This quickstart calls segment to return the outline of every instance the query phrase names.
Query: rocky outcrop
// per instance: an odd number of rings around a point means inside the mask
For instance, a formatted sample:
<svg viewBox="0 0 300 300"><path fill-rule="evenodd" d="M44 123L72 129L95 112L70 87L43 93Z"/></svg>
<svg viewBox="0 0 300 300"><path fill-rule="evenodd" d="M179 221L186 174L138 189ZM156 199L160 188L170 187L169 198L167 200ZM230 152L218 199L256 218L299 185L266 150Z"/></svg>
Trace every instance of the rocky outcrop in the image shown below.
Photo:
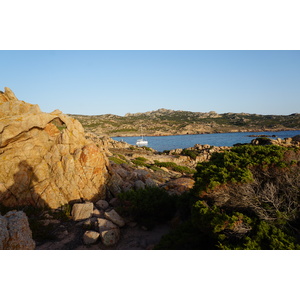
<svg viewBox="0 0 300 300"><path fill-rule="evenodd" d="M30 229L27 217L25 213L21 211L14 211L16 210L8 212L5 216L0 216L0 250L31 250L35 249L35 243L32 238L32 233Z"/></svg>
<svg viewBox="0 0 300 300"><path fill-rule="evenodd" d="M85 137L83 128L79 122L57 110L51 113L42 113L37 105L34 105L18 100L10 89L5 88L5 92L0 94L0 203L6 206L15 207L24 205L45 206L56 208L73 200L84 199L95 201L106 195L106 183L108 179L108 162L105 155L92 141L88 141Z"/></svg>
<svg viewBox="0 0 300 300"><path fill-rule="evenodd" d="M179 195L183 193L188 191L193 188L195 182L196 181L191 178L187 178L183 177L169 181L162 187L168 191L171 191L171 194Z"/></svg>
<svg viewBox="0 0 300 300"><path fill-rule="evenodd" d="M296 135L296 136L290 138L286 138L282 139L281 138L273 139L265 137L262 137L254 139L251 142L251 144L256 145L276 145L285 147L289 147L294 146L299 147L300 145L300 135Z"/></svg>
<svg viewBox="0 0 300 300"><path fill-rule="evenodd" d="M88 131L85 135L86 138L93 141L99 147L104 149L117 148L119 149L132 147L132 145L125 142L113 140L113 139L107 136L99 136L93 133L89 132Z"/></svg>

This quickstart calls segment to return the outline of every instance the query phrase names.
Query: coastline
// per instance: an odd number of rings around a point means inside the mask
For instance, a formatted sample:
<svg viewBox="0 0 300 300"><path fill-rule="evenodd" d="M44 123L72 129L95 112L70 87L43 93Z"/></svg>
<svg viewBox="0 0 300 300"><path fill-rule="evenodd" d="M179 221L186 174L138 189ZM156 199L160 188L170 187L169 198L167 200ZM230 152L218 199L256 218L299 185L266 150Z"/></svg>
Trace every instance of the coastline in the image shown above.
<svg viewBox="0 0 300 300"><path fill-rule="evenodd" d="M291 131L299 131L300 129L300 128L296 128L288 129L287 128L281 129L271 129L265 128L267 129L249 130L239 130L223 131L203 132L198 133L194 132L190 133L179 133L175 134L171 133L155 134L149 133L145 133L144 136L153 137L173 136L190 135L197 135L226 133L248 133L267 132L272 132ZM138 134L133 134L127 133L129 134L111 135L106 135L111 138L126 137L140 137L140 135Z"/></svg>

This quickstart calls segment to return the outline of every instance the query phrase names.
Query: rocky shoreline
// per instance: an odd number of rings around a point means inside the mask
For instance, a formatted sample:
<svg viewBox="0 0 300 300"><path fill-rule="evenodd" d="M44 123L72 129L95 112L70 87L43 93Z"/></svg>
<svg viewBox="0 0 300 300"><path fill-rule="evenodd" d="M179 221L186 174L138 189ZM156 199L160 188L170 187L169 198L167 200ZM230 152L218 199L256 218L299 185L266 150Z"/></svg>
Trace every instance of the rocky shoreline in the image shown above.
<svg viewBox="0 0 300 300"><path fill-rule="evenodd" d="M144 135L149 136L157 137L160 136L168 136L189 135L197 135L206 134L227 133L242 133L263 132L274 132L274 133L282 131L296 131L300 130L299 128L291 128L281 127L283 128L272 129L274 128L253 129L238 130L234 130L214 131L208 131L202 132L194 131L190 131L182 133L172 133L168 132L160 133L147 133ZM125 133L127 134L111 135L107 135L112 138L117 137L141 137L139 136L141 135L137 134ZM264 136L266 135L247 135L250 137L255 137Z"/></svg>

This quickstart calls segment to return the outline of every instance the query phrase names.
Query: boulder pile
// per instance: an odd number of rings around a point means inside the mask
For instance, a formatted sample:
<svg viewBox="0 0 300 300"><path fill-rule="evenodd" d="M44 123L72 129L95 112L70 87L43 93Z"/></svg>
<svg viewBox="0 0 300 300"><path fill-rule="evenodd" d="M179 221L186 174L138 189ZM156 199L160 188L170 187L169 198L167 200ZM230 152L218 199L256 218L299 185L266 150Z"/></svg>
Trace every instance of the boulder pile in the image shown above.
<svg viewBox="0 0 300 300"><path fill-rule="evenodd" d="M73 205L71 214L74 221L78 222L77 226L82 226L87 229L84 233L83 238L83 243L86 245L94 244L100 239L105 246L112 246L117 244L120 238L120 228L125 226L125 220L116 212L111 203L115 203L111 200L109 204L106 200L100 200L94 204L91 202L76 203Z"/></svg>

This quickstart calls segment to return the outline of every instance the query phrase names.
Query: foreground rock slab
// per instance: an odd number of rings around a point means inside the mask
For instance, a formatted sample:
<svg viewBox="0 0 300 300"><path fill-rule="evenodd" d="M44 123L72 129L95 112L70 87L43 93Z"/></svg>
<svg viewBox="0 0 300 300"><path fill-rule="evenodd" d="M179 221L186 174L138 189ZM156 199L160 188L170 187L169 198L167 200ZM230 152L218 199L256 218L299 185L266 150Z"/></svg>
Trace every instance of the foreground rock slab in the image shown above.
<svg viewBox="0 0 300 300"><path fill-rule="evenodd" d="M97 221L98 225L98 229L100 233L104 231L111 230L109 229L114 229L118 228L118 226L112 222L106 219L100 218L98 218Z"/></svg>
<svg viewBox="0 0 300 300"><path fill-rule="evenodd" d="M123 218L113 209L110 211L108 211L104 213L104 214L106 218L114 223L120 227L123 227L125 224L125 222Z"/></svg>
<svg viewBox="0 0 300 300"><path fill-rule="evenodd" d="M81 221L89 218L92 216L94 207L92 202L89 202L85 203L77 203L73 205L71 214L74 221Z"/></svg>

